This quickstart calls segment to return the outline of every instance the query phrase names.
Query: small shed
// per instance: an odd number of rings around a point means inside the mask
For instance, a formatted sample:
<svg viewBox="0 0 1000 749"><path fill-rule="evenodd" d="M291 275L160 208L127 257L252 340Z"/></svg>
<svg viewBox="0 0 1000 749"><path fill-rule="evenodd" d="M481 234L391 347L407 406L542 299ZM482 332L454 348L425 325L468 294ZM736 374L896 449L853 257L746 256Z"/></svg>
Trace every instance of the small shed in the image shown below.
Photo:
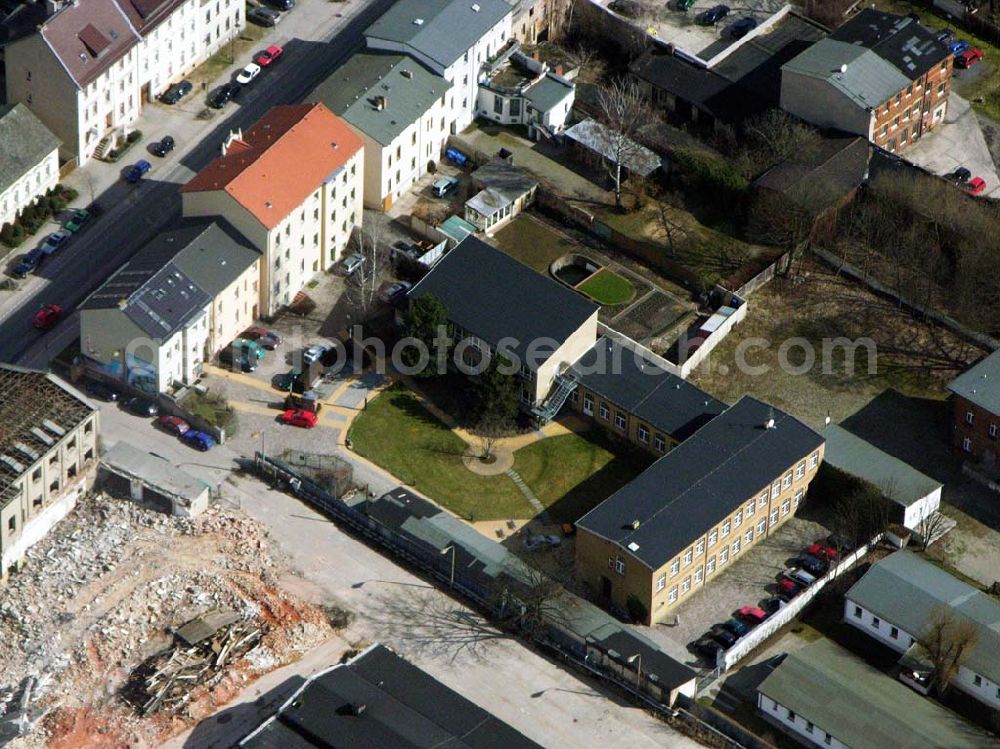
<svg viewBox="0 0 1000 749"><path fill-rule="evenodd" d="M117 442L103 457L99 471L99 482L112 495L126 497L172 515L190 517L199 515L208 507L210 488L207 484L178 468L162 457L143 451L125 442Z"/></svg>
<svg viewBox="0 0 1000 749"><path fill-rule="evenodd" d="M562 136L572 152L582 161L592 165L596 162L613 163L616 159L616 155L620 155L623 168L623 176L634 175L641 177L647 177L660 169L662 161L659 155L625 136L592 119L587 119L565 130Z"/></svg>
<svg viewBox="0 0 1000 749"><path fill-rule="evenodd" d="M834 424L829 424L821 431L826 443L824 462L848 474L865 481L879 488L887 498L898 506L897 520L911 530L916 530L922 520L938 511L941 498L942 484L904 462L886 453L865 440Z"/></svg>
<svg viewBox="0 0 1000 749"><path fill-rule="evenodd" d="M465 202L465 219L480 230L494 229L517 215L533 202L538 184L530 174L506 161L498 160L485 165L472 174L473 183L481 191Z"/></svg>

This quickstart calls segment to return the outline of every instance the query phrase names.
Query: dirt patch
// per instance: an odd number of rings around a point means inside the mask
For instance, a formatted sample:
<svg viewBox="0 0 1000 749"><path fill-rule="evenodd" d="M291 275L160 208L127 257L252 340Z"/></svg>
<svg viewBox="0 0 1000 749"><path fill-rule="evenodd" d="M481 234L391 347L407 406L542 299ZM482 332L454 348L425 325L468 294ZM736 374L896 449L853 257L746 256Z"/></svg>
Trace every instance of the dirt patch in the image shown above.
<svg viewBox="0 0 1000 749"><path fill-rule="evenodd" d="M23 740L23 747L153 747L218 709L259 676L291 661L332 634L329 613L286 592L278 581L288 573L262 525L234 511L214 507L197 519L171 518L116 499L98 495L86 497L60 525L29 552L26 567L11 578L0 608L0 680L13 693L28 675L34 697L28 717L39 721ZM134 668L175 643L170 630L217 606L230 609L264 632L258 645L191 690L183 705L144 718L119 694Z"/></svg>

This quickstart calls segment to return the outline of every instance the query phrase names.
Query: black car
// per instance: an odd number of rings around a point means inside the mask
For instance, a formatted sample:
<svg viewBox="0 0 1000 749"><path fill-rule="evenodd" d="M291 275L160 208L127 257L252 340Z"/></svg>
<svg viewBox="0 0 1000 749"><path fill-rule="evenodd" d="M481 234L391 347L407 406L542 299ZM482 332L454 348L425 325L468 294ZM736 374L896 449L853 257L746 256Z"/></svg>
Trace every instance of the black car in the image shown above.
<svg viewBox="0 0 1000 749"><path fill-rule="evenodd" d="M148 398L141 396L134 396L124 401L123 406L126 410L135 415L145 417L154 417L158 416L160 410L158 404L154 401Z"/></svg>
<svg viewBox="0 0 1000 749"><path fill-rule="evenodd" d="M783 595L774 595L764 601L760 604L761 609L765 611L770 616L777 612L783 604L787 603L789 599Z"/></svg>
<svg viewBox="0 0 1000 749"><path fill-rule="evenodd" d="M280 18L280 13L270 8L258 6L247 11L246 16L247 20L263 27L274 27Z"/></svg>
<svg viewBox="0 0 1000 749"><path fill-rule="evenodd" d="M731 632L723 628L719 625L714 625L711 630L708 636L720 644L723 648L727 649L733 646L736 642L738 638Z"/></svg>
<svg viewBox="0 0 1000 749"><path fill-rule="evenodd" d="M175 104L192 91L193 87L192 83L187 80L183 80L178 83L171 85L160 97L160 101L165 104L171 105Z"/></svg>
<svg viewBox="0 0 1000 749"><path fill-rule="evenodd" d="M954 35L954 31L950 28L946 28L937 32L935 35L936 40L943 44L947 44L953 39Z"/></svg>
<svg viewBox="0 0 1000 749"><path fill-rule="evenodd" d="M698 16L697 20L699 24L708 26L716 24L723 19L729 14L730 10L728 6L720 4L708 9Z"/></svg>
<svg viewBox="0 0 1000 749"><path fill-rule="evenodd" d="M705 634L692 645L693 650L708 663L714 666L717 661L717 655L726 649L710 635Z"/></svg>
<svg viewBox="0 0 1000 749"><path fill-rule="evenodd" d="M231 100L235 99L242 88L240 84L233 81L226 84L215 91L209 101L210 106L217 109L221 109Z"/></svg>
<svg viewBox="0 0 1000 749"><path fill-rule="evenodd" d="M613 11L623 16L634 18L639 16L642 11L642 6L634 0L614 0L607 6Z"/></svg>
<svg viewBox="0 0 1000 749"><path fill-rule="evenodd" d="M98 382L92 382L87 385L86 390L87 394L104 401L113 402L117 401L120 396L119 391L113 387L104 383Z"/></svg>
<svg viewBox="0 0 1000 749"><path fill-rule="evenodd" d="M267 4L280 11L291 11L295 6L295 0L266 0Z"/></svg>
<svg viewBox="0 0 1000 749"><path fill-rule="evenodd" d="M804 554L798 558L799 566L807 572L816 577L821 577L826 573L828 566L826 562L810 554Z"/></svg>
<svg viewBox="0 0 1000 749"><path fill-rule="evenodd" d="M164 137L151 148L154 154L160 157L165 157L169 152L173 150L175 146L175 139L169 135Z"/></svg>
<svg viewBox="0 0 1000 749"><path fill-rule="evenodd" d="M301 373L298 369L293 369L276 377L273 382L274 386L279 390L286 392L292 391L301 393L304 390L301 379Z"/></svg>
<svg viewBox="0 0 1000 749"><path fill-rule="evenodd" d="M951 174L947 175L947 179L957 184L965 184L971 179L972 175L971 171L964 167L959 167L952 172Z"/></svg>
<svg viewBox="0 0 1000 749"><path fill-rule="evenodd" d="M731 618L719 626L734 634L737 638L745 635L750 632L751 628L746 623L735 618Z"/></svg>

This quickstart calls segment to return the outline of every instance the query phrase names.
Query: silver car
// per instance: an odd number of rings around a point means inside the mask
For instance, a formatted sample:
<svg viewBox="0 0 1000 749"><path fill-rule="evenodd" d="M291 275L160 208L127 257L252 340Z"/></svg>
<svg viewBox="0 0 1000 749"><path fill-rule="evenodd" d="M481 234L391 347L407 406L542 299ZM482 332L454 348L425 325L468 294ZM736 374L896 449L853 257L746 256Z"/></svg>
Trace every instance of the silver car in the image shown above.
<svg viewBox="0 0 1000 749"><path fill-rule="evenodd" d="M302 360L305 365L310 365L318 361L331 347L325 344L314 344L305 349L302 356Z"/></svg>
<svg viewBox="0 0 1000 749"><path fill-rule="evenodd" d="M364 259L360 254L354 253L343 260L343 270L345 275L350 276L360 270L364 264Z"/></svg>

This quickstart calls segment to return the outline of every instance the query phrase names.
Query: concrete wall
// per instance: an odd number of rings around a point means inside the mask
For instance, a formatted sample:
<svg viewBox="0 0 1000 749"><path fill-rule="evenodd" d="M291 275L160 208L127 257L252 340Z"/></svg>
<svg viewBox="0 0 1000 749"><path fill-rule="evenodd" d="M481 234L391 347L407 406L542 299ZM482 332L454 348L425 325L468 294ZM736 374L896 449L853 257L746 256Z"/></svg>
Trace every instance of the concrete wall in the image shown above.
<svg viewBox="0 0 1000 749"><path fill-rule="evenodd" d="M783 69L781 76L780 105L782 109L804 120L820 127L833 128L865 137L871 140L874 118L871 112L854 103L827 82Z"/></svg>

